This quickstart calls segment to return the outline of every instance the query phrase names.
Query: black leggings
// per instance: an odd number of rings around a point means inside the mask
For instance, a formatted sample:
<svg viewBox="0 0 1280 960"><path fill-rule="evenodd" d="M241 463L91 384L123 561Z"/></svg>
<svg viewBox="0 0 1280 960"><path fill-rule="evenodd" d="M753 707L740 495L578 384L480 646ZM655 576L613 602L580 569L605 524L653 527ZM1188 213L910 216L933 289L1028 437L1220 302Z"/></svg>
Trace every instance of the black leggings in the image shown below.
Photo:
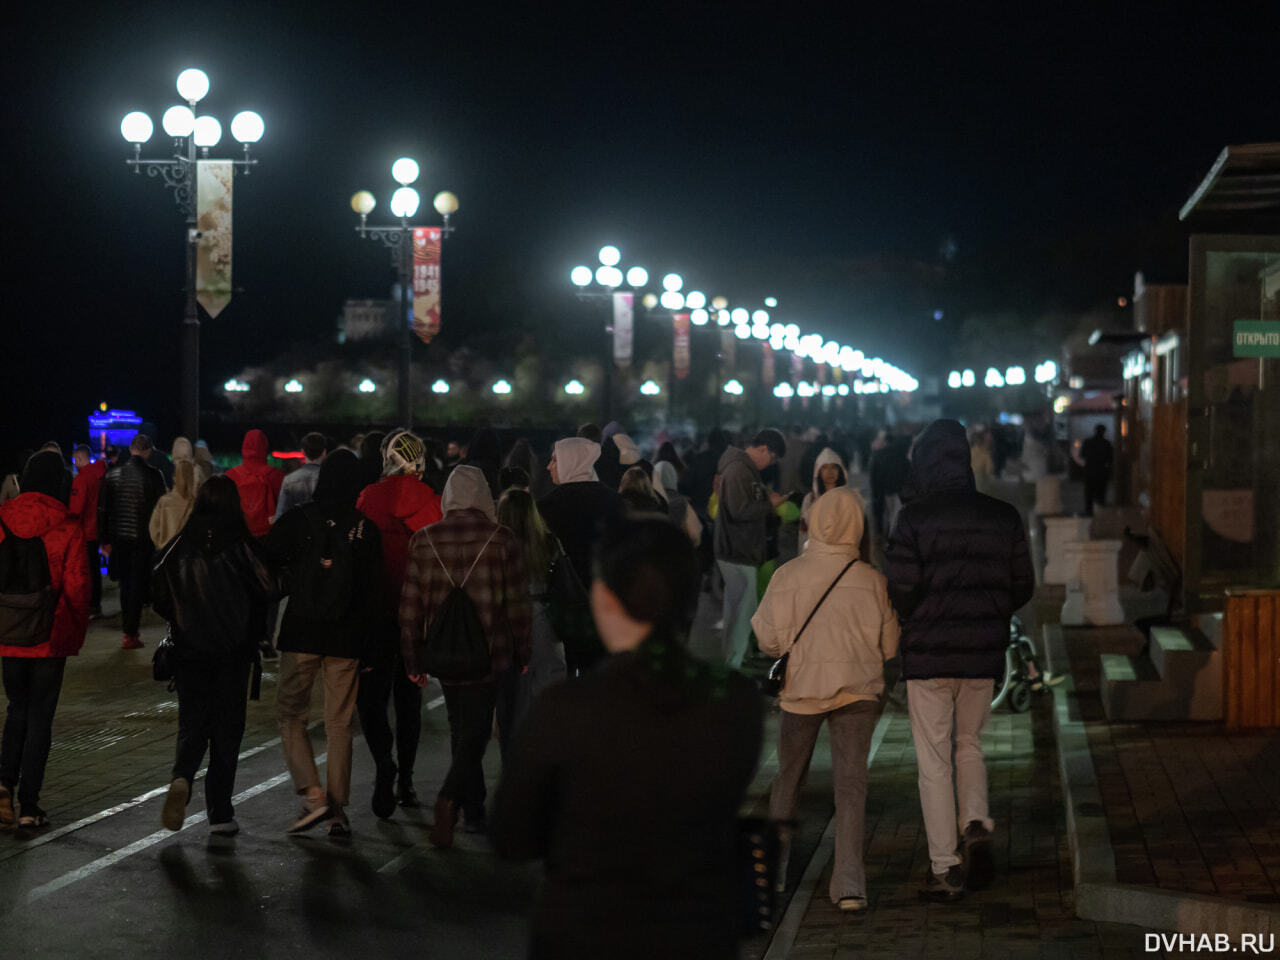
<svg viewBox="0 0 1280 960"><path fill-rule="evenodd" d="M62 686L66 657L36 658L4 657L2 668L4 689L9 702L0 749L0 783L12 790L16 786L19 805L24 812L36 810L51 746L52 724Z"/></svg>

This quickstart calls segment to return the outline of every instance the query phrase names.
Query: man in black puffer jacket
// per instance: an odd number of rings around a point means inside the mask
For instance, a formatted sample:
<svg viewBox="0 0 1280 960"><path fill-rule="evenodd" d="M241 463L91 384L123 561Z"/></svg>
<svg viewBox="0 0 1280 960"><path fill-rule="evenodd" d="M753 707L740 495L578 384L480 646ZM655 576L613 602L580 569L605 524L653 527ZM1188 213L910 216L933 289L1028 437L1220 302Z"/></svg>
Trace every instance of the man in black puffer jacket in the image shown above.
<svg viewBox="0 0 1280 960"><path fill-rule="evenodd" d="M902 676L907 682L910 714L919 770L919 786L932 869L920 896L932 900L958 900L966 884L966 872L957 851L957 821L963 828L970 887L983 886L991 877L990 841L993 822L989 816L987 778L980 736L989 714L995 680L1002 678L1011 617L1034 593L1034 579L1021 518L1014 506L976 492L965 429L955 420L938 420L929 425L914 443L911 471L902 492L903 505L887 551L885 567L890 597L902 621ZM953 788L952 746L955 751Z"/></svg>
<svg viewBox="0 0 1280 960"><path fill-rule="evenodd" d="M137 649L143 646L139 633L142 608L147 601L153 549L149 533L149 522L156 503L165 492L165 481L160 471L148 465L148 459L153 449L150 437L139 432L131 441L128 460L106 472L99 491L99 534L102 551L108 555L112 579L119 580L123 635L122 649Z"/></svg>

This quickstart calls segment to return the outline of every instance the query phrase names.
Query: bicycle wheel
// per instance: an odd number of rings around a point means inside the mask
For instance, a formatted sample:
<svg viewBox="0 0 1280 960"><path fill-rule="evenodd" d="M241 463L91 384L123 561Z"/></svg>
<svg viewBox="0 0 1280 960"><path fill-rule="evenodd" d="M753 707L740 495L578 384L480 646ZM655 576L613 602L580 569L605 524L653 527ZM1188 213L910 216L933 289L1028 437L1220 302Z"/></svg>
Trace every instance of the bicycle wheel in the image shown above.
<svg viewBox="0 0 1280 960"><path fill-rule="evenodd" d="M1009 704L1012 711L1016 713L1022 713L1027 711L1031 705L1032 695L1031 684L1024 680L1020 680L1013 685L1009 693Z"/></svg>

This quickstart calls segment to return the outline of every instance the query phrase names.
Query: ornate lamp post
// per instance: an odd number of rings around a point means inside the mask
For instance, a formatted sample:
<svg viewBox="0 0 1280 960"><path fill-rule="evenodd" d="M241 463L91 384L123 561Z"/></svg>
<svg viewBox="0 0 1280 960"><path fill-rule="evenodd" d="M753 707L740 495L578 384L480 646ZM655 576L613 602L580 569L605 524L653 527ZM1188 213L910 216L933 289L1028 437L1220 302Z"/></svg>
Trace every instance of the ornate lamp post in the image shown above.
<svg viewBox="0 0 1280 960"><path fill-rule="evenodd" d="M186 293L182 325L181 423L184 434L194 439L199 436L199 351L200 321L196 287L197 255L199 244L196 177L199 160L208 160L209 149L217 145L222 137L221 123L210 115L196 115L197 104L207 95L210 85L207 75L199 69L186 69L177 78L177 91L186 104L169 107L162 116L161 125L173 141L173 155L163 159L144 159L141 155L142 145L151 138L155 126L147 113L136 111L126 114L121 123L121 132L125 140L134 145L134 155L125 162L139 175L145 170L149 177L160 177L173 192L174 199L186 218ZM250 157L250 146L262 138L264 131L263 119L254 111L241 111L232 119L230 127L233 137L243 145L243 158L230 161L233 169L240 168L247 175L258 160Z"/></svg>
<svg viewBox="0 0 1280 960"><path fill-rule="evenodd" d="M622 255L616 246L606 245L598 251L599 266L595 270L585 265L574 267L570 274L571 281L577 288L577 296L584 300L604 299L612 303L614 294L625 285L633 291L641 289L647 285L649 280L648 270L640 266L632 266L624 272L618 265ZM605 425L613 419L613 401L612 368L615 361L611 339L606 341L603 375L604 398L603 415ZM611 315L610 322L605 329L606 334L614 334Z"/></svg>
<svg viewBox="0 0 1280 960"><path fill-rule="evenodd" d="M412 347L410 312L410 291L413 261L412 245L413 229L409 222L416 214L420 204L419 193L411 186L419 177L419 164L411 158L402 156L392 164L392 178L401 185L393 192L390 202L391 211L401 222L394 226L367 226L367 217L377 204L372 192L362 190L353 195L351 202L352 209L361 216L356 230L362 238L379 240L390 250L392 262L397 272L400 292L399 304L397 413L399 425L412 427L411 367ZM458 198L447 190L435 195L433 205L442 218L441 241L453 232L448 219L458 208Z"/></svg>

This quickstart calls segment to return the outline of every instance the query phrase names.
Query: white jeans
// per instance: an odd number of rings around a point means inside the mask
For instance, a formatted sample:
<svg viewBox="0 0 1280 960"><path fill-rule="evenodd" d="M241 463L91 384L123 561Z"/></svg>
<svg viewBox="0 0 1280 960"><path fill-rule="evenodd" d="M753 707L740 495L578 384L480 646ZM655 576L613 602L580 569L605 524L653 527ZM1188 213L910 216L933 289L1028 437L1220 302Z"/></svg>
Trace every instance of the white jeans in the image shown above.
<svg viewBox="0 0 1280 960"><path fill-rule="evenodd" d="M718 559L717 564L724 581L723 604L723 655L725 663L734 670L740 668L747 651L751 629L751 619L758 605L757 570L755 566L733 563Z"/></svg>
<svg viewBox="0 0 1280 960"><path fill-rule="evenodd" d="M991 679L932 678L907 680L909 712L918 766L918 784L933 873L942 874L962 861L957 854L958 830L973 820L981 821L989 831L995 827L988 810L988 782L980 736L990 714L994 683ZM954 744L954 779L952 758Z"/></svg>

